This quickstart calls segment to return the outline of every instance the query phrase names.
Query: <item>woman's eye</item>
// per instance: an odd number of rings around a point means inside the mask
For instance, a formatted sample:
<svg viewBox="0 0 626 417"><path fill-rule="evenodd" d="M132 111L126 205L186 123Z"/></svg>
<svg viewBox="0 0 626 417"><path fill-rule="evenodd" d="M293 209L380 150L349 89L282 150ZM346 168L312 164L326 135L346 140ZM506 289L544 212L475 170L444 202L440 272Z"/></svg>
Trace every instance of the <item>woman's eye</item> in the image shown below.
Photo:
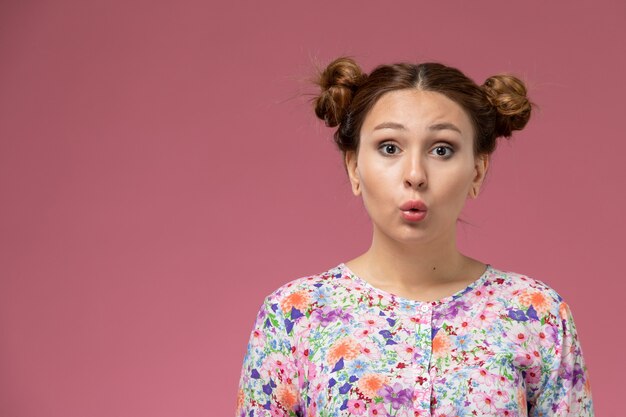
<svg viewBox="0 0 626 417"><path fill-rule="evenodd" d="M440 145L440 146L435 147L434 150L437 155L442 157L447 158L451 157L454 152L453 148L449 146ZM446 151L450 151L447 154Z"/></svg>
<svg viewBox="0 0 626 417"><path fill-rule="evenodd" d="M383 143L379 148L383 153L389 155L396 154L397 148L397 146L391 143Z"/></svg>

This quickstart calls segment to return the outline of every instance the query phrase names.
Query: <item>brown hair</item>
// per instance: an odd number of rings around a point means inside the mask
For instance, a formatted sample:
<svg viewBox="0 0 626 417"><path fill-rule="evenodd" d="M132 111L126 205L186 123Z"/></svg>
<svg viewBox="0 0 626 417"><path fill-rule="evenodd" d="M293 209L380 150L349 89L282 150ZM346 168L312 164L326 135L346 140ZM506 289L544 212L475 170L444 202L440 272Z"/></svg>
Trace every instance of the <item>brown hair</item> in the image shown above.
<svg viewBox="0 0 626 417"><path fill-rule="evenodd" d="M367 76L352 58L340 57L329 64L318 76L316 83L321 87L321 93L315 99L315 114L330 127L338 126L334 136L336 144L343 153L350 150L358 151L360 130L366 115L382 95L391 91L410 88L438 92L448 97L465 109L471 120L475 131L474 146L474 154L490 154L496 149L496 137L510 137L514 130L521 130L528 122L533 104L528 100L524 83L515 76L504 74L495 75L487 79L481 87L456 68L433 62L417 64L401 63L378 66Z"/></svg>

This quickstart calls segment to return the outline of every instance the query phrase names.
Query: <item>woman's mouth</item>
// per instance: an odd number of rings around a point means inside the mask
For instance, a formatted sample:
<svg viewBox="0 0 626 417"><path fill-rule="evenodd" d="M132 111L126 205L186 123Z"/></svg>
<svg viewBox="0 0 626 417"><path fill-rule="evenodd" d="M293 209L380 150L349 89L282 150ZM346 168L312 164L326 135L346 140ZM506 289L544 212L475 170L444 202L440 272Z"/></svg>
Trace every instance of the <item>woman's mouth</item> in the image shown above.
<svg viewBox="0 0 626 417"><path fill-rule="evenodd" d="M401 212L402 216L405 220L413 222L417 222L423 220L427 213L427 209L426 205L422 202L418 200L410 200L403 203L400 207Z"/></svg>

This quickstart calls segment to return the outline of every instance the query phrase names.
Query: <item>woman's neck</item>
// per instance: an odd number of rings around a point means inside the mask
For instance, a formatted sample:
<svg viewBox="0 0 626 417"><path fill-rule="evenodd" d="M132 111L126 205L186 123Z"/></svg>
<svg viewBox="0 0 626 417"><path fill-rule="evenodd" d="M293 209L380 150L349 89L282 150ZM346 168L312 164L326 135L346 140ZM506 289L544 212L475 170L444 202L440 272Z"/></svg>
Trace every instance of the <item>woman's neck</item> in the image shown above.
<svg viewBox="0 0 626 417"><path fill-rule="evenodd" d="M451 286L462 286L472 282L484 272L485 265L460 253L456 245L456 231L440 239L422 244L417 243L413 244L399 242L375 231L370 248L362 255L346 263L349 268L372 285L398 293L413 294L435 294L440 290L444 292Z"/></svg>

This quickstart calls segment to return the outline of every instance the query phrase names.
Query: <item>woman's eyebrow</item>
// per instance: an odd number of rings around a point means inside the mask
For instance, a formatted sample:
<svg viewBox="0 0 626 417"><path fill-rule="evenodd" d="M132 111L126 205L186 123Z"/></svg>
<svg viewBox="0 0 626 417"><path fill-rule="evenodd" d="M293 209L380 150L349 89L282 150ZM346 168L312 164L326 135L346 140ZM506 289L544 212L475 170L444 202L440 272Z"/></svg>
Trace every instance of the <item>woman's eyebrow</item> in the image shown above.
<svg viewBox="0 0 626 417"><path fill-rule="evenodd" d="M385 129L391 129L406 130L405 126L399 123L393 122L384 122L374 127L373 131L374 130Z"/></svg>
<svg viewBox="0 0 626 417"><path fill-rule="evenodd" d="M455 125L451 123L447 122L444 122L435 124L429 126L428 129L432 131L447 130L453 130L458 132L458 133L462 134L461 130Z"/></svg>
<svg viewBox="0 0 626 417"><path fill-rule="evenodd" d="M457 126L452 123L448 122L440 122L442 123L437 123L429 126L428 129L432 131L447 130L452 130L462 134L461 130ZM399 123L393 122L384 122L376 126L372 130L387 129L407 130L405 126Z"/></svg>

